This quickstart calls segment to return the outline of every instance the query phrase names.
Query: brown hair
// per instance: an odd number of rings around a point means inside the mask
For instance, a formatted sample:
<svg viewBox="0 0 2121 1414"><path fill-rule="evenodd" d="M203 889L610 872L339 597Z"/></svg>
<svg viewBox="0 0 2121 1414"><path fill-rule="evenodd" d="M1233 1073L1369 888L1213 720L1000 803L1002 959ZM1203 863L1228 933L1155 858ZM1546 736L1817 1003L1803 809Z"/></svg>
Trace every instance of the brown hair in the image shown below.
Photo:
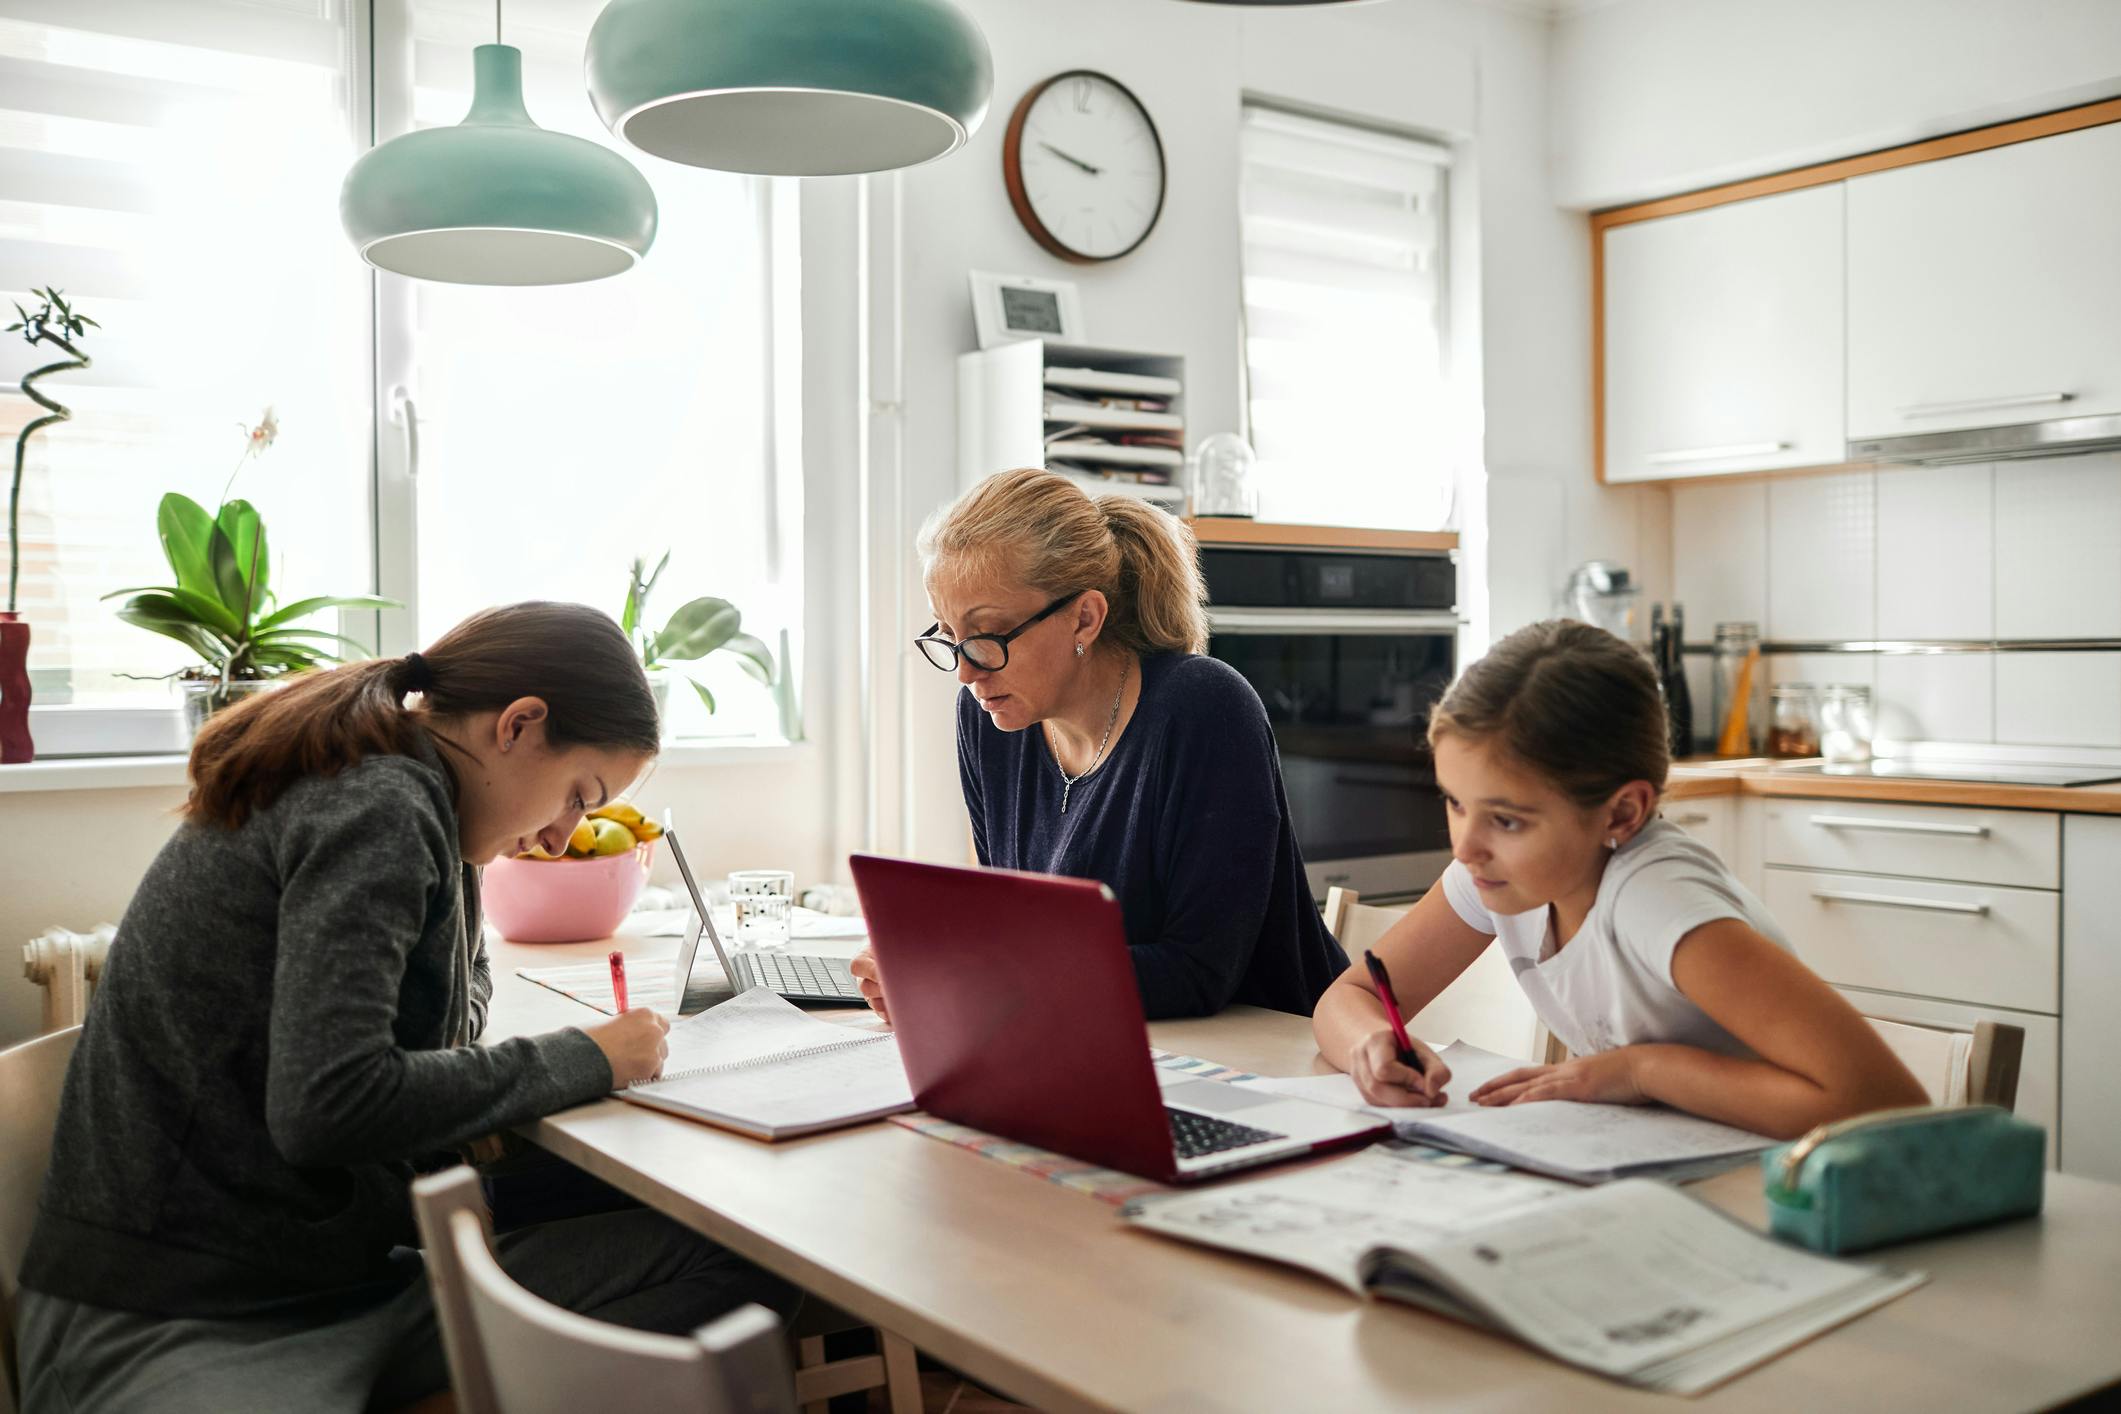
<svg viewBox="0 0 2121 1414"><path fill-rule="evenodd" d="M422 653L358 662L301 677L217 715L199 732L190 757L192 788L184 812L191 820L235 828L305 775L334 775L373 754L415 754L431 720L501 709L522 697L540 697L547 705L546 737L554 747L586 744L655 754L661 743L656 701L631 644L615 622L597 610L578 604L533 601L481 611L460 623ZM403 698L417 691L421 703L408 709Z"/></svg>
<svg viewBox="0 0 2121 1414"><path fill-rule="evenodd" d="M1661 691L1646 655L1604 630L1571 620L1550 620L1522 628L1504 638L1467 670L1432 709L1427 733L1431 747L1448 734L1497 743L1581 806L1595 807L1628 782L1644 779L1661 792L1671 763L1668 727Z"/></svg>
<svg viewBox="0 0 2121 1414"><path fill-rule="evenodd" d="M1104 633L1118 646L1138 654L1203 651L1207 643L1206 596L1191 530L1181 521L1135 497L1111 493L1093 499L1066 477L1033 467L988 476L954 504L932 516L917 542L926 575L932 579L939 565L995 571L1050 595L1100 590L1110 605Z"/></svg>

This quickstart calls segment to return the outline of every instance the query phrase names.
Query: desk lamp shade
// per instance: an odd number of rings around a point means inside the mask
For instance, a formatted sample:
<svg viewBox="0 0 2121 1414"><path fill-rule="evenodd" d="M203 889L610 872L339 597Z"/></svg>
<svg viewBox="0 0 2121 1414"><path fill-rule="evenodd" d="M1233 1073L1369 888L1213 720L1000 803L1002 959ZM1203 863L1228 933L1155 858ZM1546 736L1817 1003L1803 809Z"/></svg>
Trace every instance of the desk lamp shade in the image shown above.
<svg viewBox="0 0 2121 1414"><path fill-rule="evenodd" d="M963 145L985 116L992 88L992 59L981 29L949 0L611 0L595 21L587 42L585 73L591 102L610 130L639 150L683 164L750 174L816 176L876 172L912 166L947 155Z"/></svg>
<svg viewBox="0 0 2121 1414"><path fill-rule="evenodd" d="M538 127L523 103L520 50L495 43L474 49L475 84L471 108L459 125L408 132L368 151L350 170L340 192L341 223L363 259L379 268L417 278L459 284L556 286L624 273L648 251L657 227L657 203L647 180L619 154L588 140Z"/></svg>

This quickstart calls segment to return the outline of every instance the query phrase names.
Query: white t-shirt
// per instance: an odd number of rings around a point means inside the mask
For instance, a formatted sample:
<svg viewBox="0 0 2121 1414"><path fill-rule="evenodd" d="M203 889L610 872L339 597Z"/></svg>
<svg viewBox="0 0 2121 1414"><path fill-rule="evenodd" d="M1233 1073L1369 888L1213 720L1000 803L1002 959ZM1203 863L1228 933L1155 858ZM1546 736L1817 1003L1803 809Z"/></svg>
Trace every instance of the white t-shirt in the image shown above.
<svg viewBox="0 0 2121 1414"><path fill-rule="evenodd" d="M1592 908L1577 934L1557 950L1550 905L1512 916L1489 913L1466 866L1454 860L1441 879L1445 894L1458 916L1471 927L1496 938L1526 996L1544 1023L1575 1054L1584 1055L1639 1043L1680 1043L1729 1055L1750 1056L1749 1049L1681 993L1671 978L1671 961L1679 941L1693 929L1720 918L1740 919L1787 952L1792 947L1769 913L1712 852L1679 827L1658 818L1619 849L1608 862Z"/></svg>

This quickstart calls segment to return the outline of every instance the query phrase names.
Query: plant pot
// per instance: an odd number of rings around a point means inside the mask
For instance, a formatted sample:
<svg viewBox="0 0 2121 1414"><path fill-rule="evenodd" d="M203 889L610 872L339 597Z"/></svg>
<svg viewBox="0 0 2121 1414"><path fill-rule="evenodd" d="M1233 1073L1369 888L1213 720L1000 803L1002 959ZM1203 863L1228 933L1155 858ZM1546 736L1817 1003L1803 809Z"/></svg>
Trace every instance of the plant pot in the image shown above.
<svg viewBox="0 0 2121 1414"><path fill-rule="evenodd" d="M620 854L583 859L565 858L554 860L497 858L483 868L481 882L481 901L484 914L506 940L521 943L575 942L609 937L637 901L646 877L650 847L644 844Z"/></svg>
<svg viewBox="0 0 2121 1414"><path fill-rule="evenodd" d="M0 764L28 763L34 759L34 748L28 725L31 690L26 663L31 637L31 626L15 611L0 611Z"/></svg>
<svg viewBox="0 0 2121 1414"><path fill-rule="evenodd" d="M669 709L671 676L667 673L650 670L647 674L658 717L660 737L661 741L667 744L673 740L671 721Z"/></svg>
<svg viewBox="0 0 2121 1414"><path fill-rule="evenodd" d="M181 681L182 704L188 739L194 738L212 716L225 709L280 686L280 679L238 679L224 683L218 677L210 679L186 680Z"/></svg>

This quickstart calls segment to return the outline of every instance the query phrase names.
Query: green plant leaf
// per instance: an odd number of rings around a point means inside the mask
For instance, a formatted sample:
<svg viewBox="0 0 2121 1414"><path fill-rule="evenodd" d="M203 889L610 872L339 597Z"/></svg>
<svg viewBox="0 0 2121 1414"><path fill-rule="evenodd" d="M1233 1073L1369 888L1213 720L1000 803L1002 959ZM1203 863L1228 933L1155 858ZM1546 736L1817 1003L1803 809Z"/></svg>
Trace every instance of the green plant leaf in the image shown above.
<svg viewBox="0 0 2121 1414"><path fill-rule="evenodd" d="M710 690L701 682L688 676L687 680L698 695L710 715L716 712L716 702Z"/></svg>
<svg viewBox="0 0 2121 1414"><path fill-rule="evenodd" d="M158 504L157 527L166 558L179 585L196 594L218 597L219 592L211 569L210 544L214 522L202 506L178 493L168 493Z"/></svg>
<svg viewBox="0 0 2121 1414"><path fill-rule="evenodd" d="M229 659L230 648L197 622L173 600L165 596L141 595L118 609L115 614L121 620L178 641L199 655L202 660L217 668Z"/></svg>
<svg viewBox="0 0 2121 1414"><path fill-rule="evenodd" d="M698 660L722 646L739 632L741 613L725 599L702 597L689 602L674 613L654 642L656 658L684 661Z"/></svg>
<svg viewBox="0 0 2121 1414"><path fill-rule="evenodd" d="M740 665L746 673L763 685L772 686L777 676L772 652L763 641L749 634L736 633L722 645L722 649L737 656Z"/></svg>
<svg viewBox="0 0 2121 1414"><path fill-rule="evenodd" d="M241 636L240 626L217 598L197 593L179 586L140 586L115 591L100 597L105 600L128 595L156 595L170 599L203 627L232 643Z"/></svg>
<svg viewBox="0 0 2121 1414"><path fill-rule="evenodd" d="M314 646L320 649L324 643L336 643L353 650L351 657L366 658L371 655L368 646L358 640L322 630L284 628L253 634L251 642L274 647L300 648ZM303 641L313 639L318 641L316 645L310 645ZM338 655L343 662L347 655Z"/></svg>
<svg viewBox="0 0 2121 1414"><path fill-rule="evenodd" d="M334 655L314 647L299 645L266 645L252 647L248 660L255 666L295 671L304 671L338 663L343 661Z"/></svg>
<svg viewBox="0 0 2121 1414"><path fill-rule="evenodd" d="M243 596L230 604L230 608L249 622L264 606L268 592L269 558L266 531L258 511L248 501L236 500L222 504L216 516L216 526L230 541L234 554L234 562L244 589ZM218 584L220 572L217 566L216 573Z"/></svg>
<svg viewBox="0 0 2121 1414"><path fill-rule="evenodd" d="M633 635L637 617L642 561L636 559L631 564L627 591L620 618L620 627L630 640Z"/></svg>
<svg viewBox="0 0 2121 1414"><path fill-rule="evenodd" d="M319 596L299 600L280 608L257 622L253 627L253 632L262 633L327 609L394 609L402 607L401 602L386 597L371 595Z"/></svg>

